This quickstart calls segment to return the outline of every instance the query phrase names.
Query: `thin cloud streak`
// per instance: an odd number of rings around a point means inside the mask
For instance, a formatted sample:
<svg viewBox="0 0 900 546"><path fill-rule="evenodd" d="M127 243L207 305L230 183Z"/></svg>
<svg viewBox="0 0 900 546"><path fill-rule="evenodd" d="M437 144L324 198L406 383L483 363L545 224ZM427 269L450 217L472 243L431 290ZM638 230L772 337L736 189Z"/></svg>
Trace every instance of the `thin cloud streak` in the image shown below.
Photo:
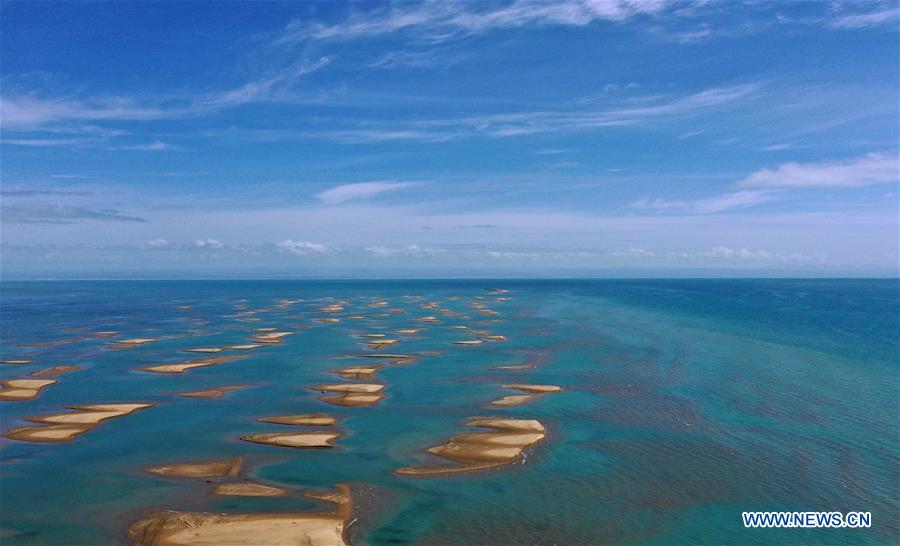
<svg viewBox="0 0 900 546"><path fill-rule="evenodd" d="M710 214L751 207L774 199L771 191L755 191L745 190L712 197L694 200L668 200L660 198L654 199L641 199L631 204L631 208L638 210L645 210L663 212L674 212L694 214Z"/></svg>
<svg viewBox="0 0 900 546"><path fill-rule="evenodd" d="M315 197L322 203L329 206L341 204L346 202L371 199L382 193L393 191L417 185L415 182L366 182L362 183L357 183L340 185L319 193Z"/></svg>
<svg viewBox="0 0 900 546"><path fill-rule="evenodd" d="M422 4L397 4L385 9L356 14L342 22L331 25L295 20L289 24L284 35L277 40L279 44L312 40L348 40L381 36L405 31L423 42L437 43L500 29L520 28L527 26L585 26L598 21L619 22L642 15L658 15L675 3L668 0L601 0L593 1L538 2L517 1L502 5L489 4L487 9L473 9L477 4L438 2L426 2Z"/></svg>
<svg viewBox="0 0 900 546"><path fill-rule="evenodd" d="M37 204L25 205L5 205L0 208L3 223L18 224L67 224L86 220L108 222L127 222L146 223L146 219L121 213L114 209L96 209L78 206L41 205Z"/></svg>
<svg viewBox="0 0 900 546"><path fill-rule="evenodd" d="M745 188L848 188L897 182L900 177L900 162L897 155L889 153L871 153L859 158L841 161L829 161L818 163L805 163L789 162L772 169L762 169L753 173L737 184Z"/></svg>

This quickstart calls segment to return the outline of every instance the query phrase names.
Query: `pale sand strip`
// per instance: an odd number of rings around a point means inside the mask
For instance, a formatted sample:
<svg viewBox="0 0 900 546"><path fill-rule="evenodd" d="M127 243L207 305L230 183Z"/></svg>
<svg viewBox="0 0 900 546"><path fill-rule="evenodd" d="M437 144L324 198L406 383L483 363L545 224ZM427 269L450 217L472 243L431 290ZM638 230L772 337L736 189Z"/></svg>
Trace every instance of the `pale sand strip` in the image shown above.
<svg viewBox="0 0 900 546"><path fill-rule="evenodd" d="M378 371L384 367L382 366L352 366L335 370L331 373L335 373L346 379L372 379Z"/></svg>
<svg viewBox="0 0 900 546"><path fill-rule="evenodd" d="M259 418L257 421L262 422L298 426L331 426L336 424L336 418L323 413L313 413L309 414L283 415Z"/></svg>
<svg viewBox="0 0 900 546"><path fill-rule="evenodd" d="M190 369L200 367L218 365L247 357L242 355L232 355L230 356L224 356L193 360L181 363L156 365L138 368L139 371L168 374L179 373L183 373Z"/></svg>
<svg viewBox="0 0 900 546"><path fill-rule="evenodd" d="M335 447L331 442L341 437L341 434L335 432L315 431L316 432L292 433L266 433L245 435L240 437L241 440L256 443L283 447L298 448L330 448Z"/></svg>

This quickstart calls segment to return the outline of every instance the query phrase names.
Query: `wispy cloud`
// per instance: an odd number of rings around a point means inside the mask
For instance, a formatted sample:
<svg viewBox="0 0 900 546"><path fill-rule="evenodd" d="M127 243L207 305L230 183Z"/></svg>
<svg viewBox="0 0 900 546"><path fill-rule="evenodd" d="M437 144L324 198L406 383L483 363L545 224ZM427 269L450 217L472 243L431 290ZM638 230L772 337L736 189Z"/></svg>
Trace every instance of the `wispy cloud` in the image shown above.
<svg viewBox="0 0 900 546"><path fill-rule="evenodd" d="M670 200L659 198L650 200L646 198L636 201L631 204L632 209L699 214L708 214L749 207L772 200L772 192L744 190L707 198L692 200Z"/></svg>
<svg viewBox="0 0 900 546"><path fill-rule="evenodd" d="M375 128L370 122L364 126L306 133L307 138L325 138L345 143L383 142L407 140L438 143L473 137L508 138L558 132L584 131L615 127L632 126L681 117L696 116L730 107L742 100L751 99L763 85L760 81L730 86L708 89L678 97L647 97L648 104L638 107L613 105L603 108L581 101L572 107L553 111L545 110L494 113L467 117L422 119L397 122L388 121ZM565 151L537 152L540 153L565 153Z"/></svg>
<svg viewBox="0 0 900 546"><path fill-rule="evenodd" d="M180 150L181 148L175 145L158 140L145 144L137 144L112 147L109 149L121 150L144 151L165 151Z"/></svg>
<svg viewBox="0 0 900 546"><path fill-rule="evenodd" d="M874 10L839 15L835 18L830 20L829 25L835 28L848 29L860 29L891 24L896 30L896 23L900 17L900 9L895 2L890 2L886 4L876 4L869 2L855 2L853 5L867 7L876 6Z"/></svg>
<svg viewBox="0 0 900 546"><path fill-rule="evenodd" d="M896 182L900 179L900 163L896 154L886 153L871 153L859 158L842 161L829 161L817 163L800 163L792 162L783 164L773 169L763 169L755 172L740 182L738 186L748 188L801 188L856 187Z"/></svg>
<svg viewBox="0 0 900 546"><path fill-rule="evenodd" d="M86 220L93 221L116 222L146 222L146 220L140 217L123 214L114 209L96 209L79 206L65 206L30 204L2 205L2 222L7 223L34 224L54 224L73 223Z"/></svg>
<svg viewBox="0 0 900 546"><path fill-rule="evenodd" d="M302 61L275 71L271 74L251 80L237 87L186 98L178 95L166 95L159 97L81 97L66 95L56 97L41 96L32 91L20 93L8 89L0 99L0 119L4 128L8 130L30 130L39 129L59 131L60 124L163 120L191 117L252 103L289 99L289 92L301 77L316 71L328 65L331 59L322 57L314 61ZM82 133L100 137L119 136L95 125L69 125L65 132ZM4 143L38 146L67 145L77 143L70 140L4 139Z"/></svg>
<svg viewBox="0 0 900 546"><path fill-rule="evenodd" d="M470 58L469 55L458 53L449 53L441 49L429 49L422 51L405 50L386 52L368 65L369 68L391 69L410 68L446 68L461 63Z"/></svg>
<svg viewBox="0 0 900 546"><path fill-rule="evenodd" d="M324 56L314 61L304 60L287 67L279 69L272 74L244 84L233 89L215 93L203 98L195 104L194 109L211 109L228 108L250 103L282 100L288 98L288 93L301 77L317 71L326 66L331 62L329 57Z"/></svg>
<svg viewBox="0 0 900 546"><path fill-rule="evenodd" d="M22 197L45 196L51 195L54 196L84 196L91 195L91 192L81 191L55 190L5 190L0 191L0 195L8 197Z"/></svg>
<svg viewBox="0 0 900 546"><path fill-rule="evenodd" d="M415 182L379 182L369 182L340 185L319 193L315 197L321 202L326 205L336 205L350 201L371 199L380 194L405 188L417 185Z"/></svg>
<svg viewBox="0 0 900 546"><path fill-rule="evenodd" d="M55 138L3 138L0 142L0 144L27 147L42 147L40 148L52 147L73 146L86 145L95 141L95 139L81 138L71 138L65 139Z"/></svg>
<svg viewBox="0 0 900 546"><path fill-rule="evenodd" d="M345 40L379 36L402 32L422 41L435 43L494 30L536 26L585 26L598 21L620 22L640 15L658 15L674 4L668 0L601 0L550 2L518 1L486 4L455 2L397 3L386 8L358 13L339 23L330 25L299 20L293 21L279 41L284 42L312 40Z"/></svg>

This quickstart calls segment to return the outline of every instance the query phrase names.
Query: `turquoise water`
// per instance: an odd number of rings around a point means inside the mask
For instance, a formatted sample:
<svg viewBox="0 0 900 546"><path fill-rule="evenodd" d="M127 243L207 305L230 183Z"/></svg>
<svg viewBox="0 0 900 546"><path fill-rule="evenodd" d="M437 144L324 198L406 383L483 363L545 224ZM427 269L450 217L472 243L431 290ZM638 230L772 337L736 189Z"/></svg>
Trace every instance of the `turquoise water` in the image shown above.
<svg viewBox="0 0 900 546"><path fill-rule="evenodd" d="M5 380L57 365L78 364L86 369L61 376L34 401L0 402L3 430L22 425L25 416L56 412L71 404L153 401L156 406L104 424L66 444L35 444L4 440L0 449L0 541L4 545L127 544L127 526L155 509L196 510L236 513L322 510L324 505L299 495L266 499L213 496L204 480L158 478L141 470L149 465L244 455L246 477L304 492L348 482L358 504L348 537L356 544L894 544L900 541L898 398L900 284L894 280L637 280L629 281L334 281L6 282L2 284L2 359L33 359L34 365L0 365ZM548 439L529 451L525 461L494 472L412 480L391 474L396 468L430 462L422 450L458 433L467 417L482 415L535 418L549 427ZM389 352L441 351L406 366L387 366L378 374L387 398L373 407L345 408L321 403L309 386L342 381L327 370L362 362L342 357L363 351L356 334L417 326L414 318L438 314L406 296L419 296L472 318L444 318L413 339L403 340ZM344 436L333 450L293 450L239 441L240 434L292 430L255 421L262 416L319 411L339 415ZM874 521L871 529L749 530L741 526L740 512L748 510L870 511ZM135 368L196 358L182 349L248 343L249 331L261 326L298 332L281 343L248 352L246 359L172 375L145 374ZM565 389L515 408L485 409L486 403L509 393L501 383L550 383ZM463 337L453 324L468 324L509 339L470 347L450 344ZM184 399L177 394L212 386L253 383L254 387L215 399ZM106 350L111 340L89 335L105 329L121 332L118 338L151 337L160 341L127 350ZM339 324L316 323L316 309L337 299L350 302ZM379 312L367 307L377 297L407 312L353 321L346 316ZM266 309L259 322L239 322L235 301L246 300L246 309ZM475 315L469 304L477 296L500 316ZM18 347L61 339L81 340L47 347ZM504 371L493 366L527 364L533 369ZM285 308L271 307L282 299L302 300ZM489 294L484 287L508 288L507 294Z"/></svg>

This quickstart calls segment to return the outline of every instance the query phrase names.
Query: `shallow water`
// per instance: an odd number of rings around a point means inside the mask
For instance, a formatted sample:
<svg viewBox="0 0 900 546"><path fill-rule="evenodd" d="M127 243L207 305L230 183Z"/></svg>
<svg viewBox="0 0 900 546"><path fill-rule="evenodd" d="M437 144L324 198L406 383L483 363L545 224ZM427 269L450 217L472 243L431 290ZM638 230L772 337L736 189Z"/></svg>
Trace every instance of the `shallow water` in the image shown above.
<svg viewBox="0 0 900 546"><path fill-rule="evenodd" d="M40 444L1 440L0 541L5 545L128 544L127 526L158 509L245 513L325 510L328 506L298 495L281 498L215 497L205 480L164 478L142 471L150 465L244 455L244 477L303 492L349 483L358 506L348 535L354 544L886 544L900 541L898 525L898 374L900 301L897 280L636 280L628 281L304 281L8 282L2 283L2 359L33 359L31 365L0 365L3 380L59 365L80 364L84 370L61 375L33 401L0 402L3 430L24 425L23 417L56 412L74 404L151 401L157 406L105 423L68 443ZM422 451L462 431L466 417L484 415L538 419L549 428L546 441L526 451L526 459L498 470L434 478L394 476L396 468L442 462ZM300 430L256 421L261 416L325 411L342 419L336 449L298 450L242 442L241 434ZM740 512L747 510L871 511L872 529L747 530L741 526ZM385 364L374 381L385 384L385 399L372 407L338 407L319 401L311 386L345 381L327 370L358 364ZM183 349L249 343L250 331L261 326L298 332L281 343L245 352L245 359L168 376L137 371L139 367L202 358ZM366 352L357 334L420 327L426 331L383 351L410 354L440 350L403 366L346 356ZM504 383L554 384L565 389L514 408L486 408L488 402L515 392L499 387ZM464 323L509 339L472 346L451 345L466 333L446 326ZM179 393L235 383L255 386L217 399L181 398ZM136 337L156 338L160 341L125 350L108 350L112 340ZM418 306L427 300L471 317L464 320ZM324 314L316 310L336 300L350 302L342 313ZM479 300L501 315L484 317L468 305ZM241 310L259 310L257 322L241 322ZM19 344L79 340L50 346L22 348ZM496 370L493 366L527 364L532 370ZM105 329L122 333L107 340L90 334ZM413 319L433 314L443 321L422 325ZM314 322L320 316L343 317L336 325ZM391 301L386 309L367 308L376 298ZM370 317L389 308L402 308L406 313ZM509 289L504 295L487 292L485 286ZM283 299L301 300L283 307L273 306Z"/></svg>

